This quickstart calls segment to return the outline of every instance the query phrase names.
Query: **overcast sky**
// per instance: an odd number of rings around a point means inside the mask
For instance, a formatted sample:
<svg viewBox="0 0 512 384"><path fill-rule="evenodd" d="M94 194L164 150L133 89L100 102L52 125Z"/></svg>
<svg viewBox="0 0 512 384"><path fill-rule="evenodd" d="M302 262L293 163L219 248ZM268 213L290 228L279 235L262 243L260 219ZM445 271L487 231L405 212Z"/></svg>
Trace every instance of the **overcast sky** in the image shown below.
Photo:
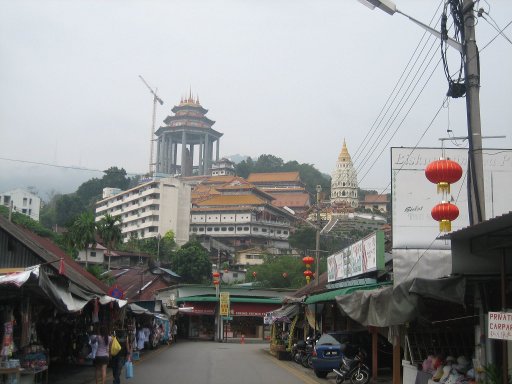
<svg viewBox="0 0 512 384"><path fill-rule="evenodd" d="M207 116L216 122L213 128L223 133L220 148L221 156L273 154L283 159L313 164L322 172L331 174L344 138L353 157L360 150L356 160L361 186L378 189L386 187L390 180L389 146L437 146L450 128L455 136L467 136L465 99L452 100L436 115L443 102L448 85L441 65L434 69L441 56L438 43L430 39L422 56L413 53L425 32L402 15L390 16L379 10L372 11L354 0L238 0L92 1L0 0L0 191L34 185L44 199L44 191L72 192L82 182L102 174L15 162L8 159L103 170L111 166L123 167L130 173L144 173L148 170L152 97L137 75L142 75L166 103L157 109L157 128L190 88L209 112ZM512 92L512 43L499 36L480 53L482 135L507 135L506 139L484 141L485 147L512 148ZM412 56L420 59L414 72L426 73L417 84L403 86L395 101L407 100L399 115L387 114L379 127L389 129L373 146L367 135ZM436 13L435 24L439 17L439 1L416 0L397 3L400 10L428 23ZM488 1L479 4L489 13L487 20L503 28L512 20L512 1L506 0ZM479 18L477 40L480 50L498 34L488 21ZM457 56L451 49L449 66L451 74L457 71ZM512 38L512 26L504 31ZM422 86L424 91L412 107Z"/></svg>

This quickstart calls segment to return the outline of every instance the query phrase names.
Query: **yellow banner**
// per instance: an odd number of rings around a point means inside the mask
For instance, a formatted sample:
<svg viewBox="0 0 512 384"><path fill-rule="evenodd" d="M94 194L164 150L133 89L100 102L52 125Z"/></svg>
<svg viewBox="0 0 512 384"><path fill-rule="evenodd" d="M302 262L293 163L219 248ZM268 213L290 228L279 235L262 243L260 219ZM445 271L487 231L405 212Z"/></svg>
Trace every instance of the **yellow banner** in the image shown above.
<svg viewBox="0 0 512 384"><path fill-rule="evenodd" d="M223 316L229 316L230 314L230 303L229 298L230 300L229 292L221 292L220 295L220 315Z"/></svg>

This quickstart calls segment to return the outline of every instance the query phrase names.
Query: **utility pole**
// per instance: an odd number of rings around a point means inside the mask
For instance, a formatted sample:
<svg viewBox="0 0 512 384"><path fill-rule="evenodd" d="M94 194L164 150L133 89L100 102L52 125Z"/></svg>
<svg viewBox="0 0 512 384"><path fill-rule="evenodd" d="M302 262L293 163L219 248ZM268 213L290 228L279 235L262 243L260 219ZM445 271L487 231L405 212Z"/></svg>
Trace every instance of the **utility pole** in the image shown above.
<svg viewBox="0 0 512 384"><path fill-rule="evenodd" d="M316 221L317 219L316 236L316 254L315 277L315 286L319 286L319 266L320 262L319 258L320 250L320 238L321 224L320 209L321 193L322 189L321 185L317 185L316 188L317 195L316 196L316 208L317 214ZM316 315L315 318L316 320Z"/></svg>
<svg viewBox="0 0 512 384"><path fill-rule="evenodd" d="M464 42L466 99L469 149L468 190L468 202L470 221L470 225L475 225L485 220L484 173L483 166L481 126L479 95L480 82L479 65L479 55L475 35L475 16L473 8L474 4L474 0L463 0L463 5L462 9L464 22Z"/></svg>

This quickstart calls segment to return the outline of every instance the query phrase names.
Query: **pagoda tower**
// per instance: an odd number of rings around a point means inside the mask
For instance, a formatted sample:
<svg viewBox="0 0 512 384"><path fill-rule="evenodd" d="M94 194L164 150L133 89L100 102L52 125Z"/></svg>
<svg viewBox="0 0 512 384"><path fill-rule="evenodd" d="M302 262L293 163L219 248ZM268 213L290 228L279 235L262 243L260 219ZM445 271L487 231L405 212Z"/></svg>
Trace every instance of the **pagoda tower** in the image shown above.
<svg viewBox="0 0 512 384"><path fill-rule="evenodd" d="M189 96L181 99L180 104L172 108L173 116L167 116L164 120L165 126L160 127L155 133L157 144L156 173L171 175L179 174L183 176L202 175L208 175L212 166L215 142L215 160L219 161L219 151L220 139L223 134L211 128L216 122L205 116L208 110L202 107L199 101L199 97L194 98L191 91ZM198 151L197 162L194 158L196 146ZM178 165L178 152L181 161Z"/></svg>
<svg viewBox="0 0 512 384"><path fill-rule="evenodd" d="M344 139L342 148L337 160L336 167L332 174L331 187L331 205L336 205L354 209L358 207L358 191L357 174L355 170L349 153Z"/></svg>

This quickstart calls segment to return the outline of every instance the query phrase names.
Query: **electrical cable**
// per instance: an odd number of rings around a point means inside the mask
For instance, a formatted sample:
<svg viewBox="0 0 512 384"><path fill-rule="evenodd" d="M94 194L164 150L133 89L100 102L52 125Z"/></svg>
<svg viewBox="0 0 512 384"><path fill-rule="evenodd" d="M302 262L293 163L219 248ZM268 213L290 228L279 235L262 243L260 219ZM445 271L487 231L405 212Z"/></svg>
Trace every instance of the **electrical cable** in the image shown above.
<svg viewBox="0 0 512 384"><path fill-rule="evenodd" d="M397 88L401 81L406 71L419 48L425 36L427 36L429 32L425 32L422 36L416 47L413 52L407 64L402 72L393 89L389 95L387 99L377 117L368 131L366 135L354 153L353 158L355 162L358 158L360 154L360 151L366 142L367 138L382 114L393 94ZM443 4L444 0L441 0L429 24L430 25L433 21ZM392 104L403 86L403 83L402 85L393 99ZM412 70L412 67L409 71L409 73L404 81L404 84ZM380 124L378 124L374 131L376 131ZM373 138L374 133L373 133L369 140ZM414 62L416 63L418 59Z"/></svg>
<svg viewBox="0 0 512 384"><path fill-rule="evenodd" d="M25 160L0 157L0 160L15 162L46 166L51 167L69 169L81 171L96 172L100 173L104 173L107 171L97 169L93 169L81 167L73 166L68 166L39 162ZM135 176L139 176L143 174L139 173L130 173L126 172L126 175ZM121 169L117 172L122 173Z"/></svg>
<svg viewBox="0 0 512 384"><path fill-rule="evenodd" d="M410 98L425 73L430 65L435 55L435 50L418 78L418 74L422 67L419 67L413 79L417 79L414 85L411 83L404 94L395 108L392 115L389 118L386 124L386 130L381 132L376 142L372 145L365 158L364 163L360 165L358 172L364 168L377 149L378 145L382 143L382 141L389 131ZM387 144L388 144L395 135L412 108L415 104L425 88L441 61L440 58L437 64L418 94L412 105L400 124L394 132ZM362 179L359 180L360 183L368 173L379 158L385 147L383 149L375 159L366 172ZM428 52L429 54L433 50L434 44L433 44ZM413 86L410 92L408 90ZM399 108L398 112L395 111Z"/></svg>

